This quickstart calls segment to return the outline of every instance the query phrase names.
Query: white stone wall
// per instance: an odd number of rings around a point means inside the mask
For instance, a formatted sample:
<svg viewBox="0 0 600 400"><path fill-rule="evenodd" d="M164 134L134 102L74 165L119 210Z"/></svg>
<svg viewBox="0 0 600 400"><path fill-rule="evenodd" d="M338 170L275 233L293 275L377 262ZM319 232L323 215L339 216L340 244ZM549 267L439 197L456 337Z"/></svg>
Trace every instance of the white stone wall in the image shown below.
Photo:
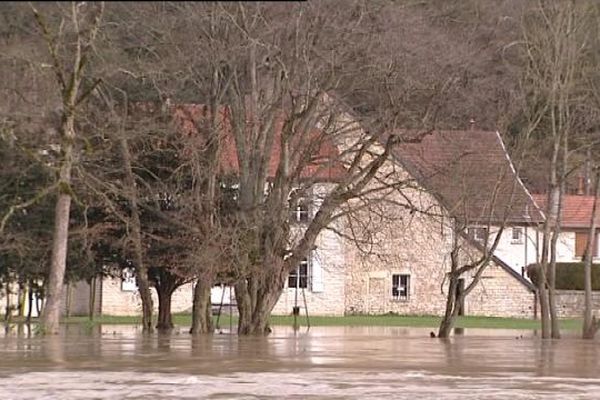
<svg viewBox="0 0 600 400"><path fill-rule="evenodd" d="M121 290L121 278L105 278L102 283L102 288L101 292L102 300L102 309L101 311L103 315L109 315L130 316L141 315L142 309L141 299L138 291L132 292ZM187 312L191 312L193 295L193 284L189 283L180 287L173 293L172 302L172 313ZM155 290L151 289L152 296L154 307L154 311L158 313L158 298Z"/></svg>
<svg viewBox="0 0 600 400"><path fill-rule="evenodd" d="M345 259L341 239L331 231L325 229L318 237L316 241L316 255L319 259L319 263L322 270L322 280L323 284L322 291L314 292L309 277L308 288L304 289L309 315L344 315L345 283ZM288 282L286 278L285 287L273 311L274 315L290 315L296 302L296 289L287 287ZM304 315L305 311L302 291L298 289L297 296L301 314Z"/></svg>
<svg viewBox="0 0 600 400"><path fill-rule="evenodd" d="M527 266L536 262L538 258L538 248L541 253L541 245L538 244L538 240L541 240L541 235L538 235L536 227L526 226L518 226L520 227L507 226L504 230L494 254L512 268L516 273L522 274L522 268ZM518 241L513 240L513 228L521 228L523 233L522 240ZM492 229L492 233L498 230L498 227ZM490 243L493 243L494 235L490 239Z"/></svg>
<svg viewBox="0 0 600 400"><path fill-rule="evenodd" d="M465 298L465 315L528 318L533 318L535 309L535 296L527 287L519 282L498 265L490 264L486 269L478 286Z"/></svg>

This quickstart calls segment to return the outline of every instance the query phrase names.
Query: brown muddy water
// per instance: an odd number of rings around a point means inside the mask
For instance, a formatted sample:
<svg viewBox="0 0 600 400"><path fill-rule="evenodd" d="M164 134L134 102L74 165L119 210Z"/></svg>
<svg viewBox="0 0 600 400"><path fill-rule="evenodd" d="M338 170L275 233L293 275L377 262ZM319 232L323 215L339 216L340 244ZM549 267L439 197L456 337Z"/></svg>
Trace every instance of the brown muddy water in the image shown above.
<svg viewBox="0 0 600 400"><path fill-rule="evenodd" d="M192 339L182 327L170 335L142 335L137 326L101 326L90 331L78 326L67 326L61 335L54 337L27 337L27 331L15 328L7 333L0 333L0 399L353 399L600 399L600 341L583 341L573 336L557 341L542 341L531 331L464 329L447 341L429 338L429 328L378 327L321 327L295 332L289 327L275 327L272 335L266 338L248 338L225 334Z"/></svg>

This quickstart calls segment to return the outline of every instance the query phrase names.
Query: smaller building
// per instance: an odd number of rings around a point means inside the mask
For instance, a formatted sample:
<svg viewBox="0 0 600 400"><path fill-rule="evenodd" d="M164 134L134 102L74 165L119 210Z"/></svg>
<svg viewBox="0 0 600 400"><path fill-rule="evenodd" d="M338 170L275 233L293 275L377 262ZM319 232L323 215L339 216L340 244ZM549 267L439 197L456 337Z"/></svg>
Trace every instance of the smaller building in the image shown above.
<svg viewBox="0 0 600 400"><path fill-rule="evenodd" d="M560 220L561 231L557 243L557 262L570 262L581 261L586 250L591 222L594 198L593 196L564 194L562 198ZM600 236L598 233L600 230L600 208L595 217L595 222L597 227L593 249L594 262L600 262L599 246ZM544 208L547 201L547 194L534 194L535 202Z"/></svg>

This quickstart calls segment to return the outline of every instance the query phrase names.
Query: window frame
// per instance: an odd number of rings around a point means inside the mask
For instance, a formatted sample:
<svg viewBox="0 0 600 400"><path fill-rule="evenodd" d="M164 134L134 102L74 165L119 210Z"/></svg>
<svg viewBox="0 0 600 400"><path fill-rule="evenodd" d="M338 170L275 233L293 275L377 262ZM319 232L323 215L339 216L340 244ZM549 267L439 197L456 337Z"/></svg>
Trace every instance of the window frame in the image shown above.
<svg viewBox="0 0 600 400"><path fill-rule="evenodd" d="M310 218L310 207L309 203L306 198L303 197L298 199L291 209L290 211L291 217L291 221L295 223L308 223Z"/></svg>
<svg viewBox="0 0 600 400"><path fill-rule="evenodd" d="M470 238L478 242L483 243L489 238L489 232L488 227L480 226L471 226L467 228L467 233ZM479 235L483 232L483 236Z"/></svg>
<svg viewBox="0 0 600 400"><path fill-rule="evenodd" d="M121 292L136 292L138 289L136 276L134 268L126 267L121 270Z"/></svg>
<svg viewBox="0 0 600 400"><path fill-rule="evenodd" d="M524 240L524 231L523 227L512 227L511 234L511 244L523 244ZM517 238L515 238L515 232L519 232L519 234Z"/></svg>
<svg viewBox="0 0 600 400"><path fill-rule="evenodd" d="M391 297L393 301L410 301L411 275L407 273L393 273L391 276L392 280L391 285ZM400 288L404 287L404 296ZM394 281L395 281L396 276L398 281L396 286ZM402 283L403 277L405 281L404 286Z"/></svg>
<svg viewBox="0 0 600 400"><path fill-rule="evenodd" d="M310 263L308 257L302 260L288 275L287 285L289 289L309 289L310 285ZM294 282L294 284L291 283Z"/></svg>

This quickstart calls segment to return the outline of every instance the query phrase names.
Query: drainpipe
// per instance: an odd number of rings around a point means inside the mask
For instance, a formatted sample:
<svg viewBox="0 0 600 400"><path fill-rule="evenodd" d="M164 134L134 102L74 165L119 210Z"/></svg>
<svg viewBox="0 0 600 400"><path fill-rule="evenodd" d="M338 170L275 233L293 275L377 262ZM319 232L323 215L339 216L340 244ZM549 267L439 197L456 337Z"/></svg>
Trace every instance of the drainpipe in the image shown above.
<svg viewBox="0 0 600 400"><path fill-rule="evenodd" d="M525 274L525 269L528 265L527 259L528 251L528 239L529 241L528 234L528 228L527 224L524 228L524 242L525 240L524 249L524 261L522 271L522 275L524 278Z"/></svg>

